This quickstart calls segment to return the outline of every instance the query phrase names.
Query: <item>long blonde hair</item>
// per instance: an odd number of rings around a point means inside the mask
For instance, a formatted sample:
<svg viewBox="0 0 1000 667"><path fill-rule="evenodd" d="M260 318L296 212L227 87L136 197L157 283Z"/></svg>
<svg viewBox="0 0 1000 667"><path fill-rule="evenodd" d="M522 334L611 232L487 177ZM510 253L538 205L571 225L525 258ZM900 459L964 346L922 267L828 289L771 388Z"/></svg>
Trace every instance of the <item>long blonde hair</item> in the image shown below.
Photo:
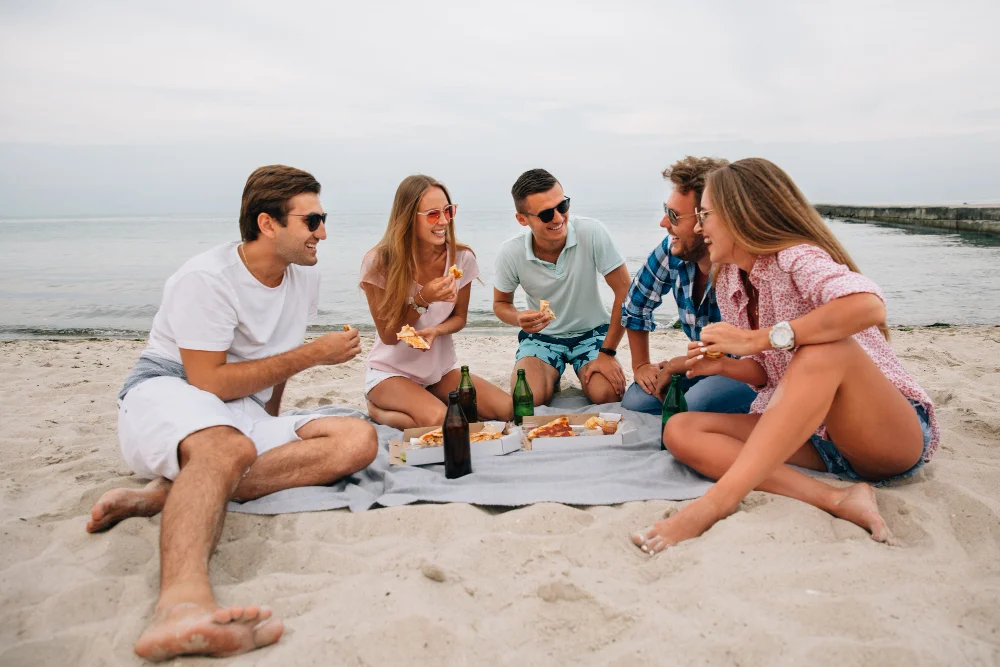
<svg viewBox="0 0 1000 667"><path fill-rule="evenodd" d="M415 233L417 213L422 196L431 188L440 188L450 205L452 200L446 187L434 178L418 174L406 177L397 188L387 228L381 240L370 252L374 256L369 272L361 277L362 283L369 282L371 277L378 275L385 278L384 292L381 298L372 308L381 318L386 320L393 330L398 329L405 316L405 309L408 304L417 273ZM453 263L458 250L469 250L468 246L457 243L453 218L448 225L446 235L448 256L446 261L449 266Z"/></svg>
<svg viewBox="0 0 1000 667"><path fill-rule="evenodd" d="M809 244L822 248L838 263L847 266L852 272L861 273L857 266L815 209L807 200L789 176L775 164L761 157L740 160L714 170L707 178L706 187L710 192L714 210L722 223L733 236L736 244L753 255L771 255L797 244ZM877 326L888 341L890 335L884 320Z"/></svg>

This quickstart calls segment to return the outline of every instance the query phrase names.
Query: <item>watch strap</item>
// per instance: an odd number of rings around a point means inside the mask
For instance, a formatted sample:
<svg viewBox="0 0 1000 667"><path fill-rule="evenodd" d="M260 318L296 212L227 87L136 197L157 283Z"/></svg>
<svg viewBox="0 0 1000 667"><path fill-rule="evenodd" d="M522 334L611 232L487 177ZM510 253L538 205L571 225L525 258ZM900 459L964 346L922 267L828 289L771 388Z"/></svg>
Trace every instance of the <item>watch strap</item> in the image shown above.
<svg viewBox="0 0 1000 667"><path fill-rule="evenodd" d="M614 349L603 347L602 346L599 350L600 353L603 353L613 357L617 356L616 355L617 351Z"/></svg>

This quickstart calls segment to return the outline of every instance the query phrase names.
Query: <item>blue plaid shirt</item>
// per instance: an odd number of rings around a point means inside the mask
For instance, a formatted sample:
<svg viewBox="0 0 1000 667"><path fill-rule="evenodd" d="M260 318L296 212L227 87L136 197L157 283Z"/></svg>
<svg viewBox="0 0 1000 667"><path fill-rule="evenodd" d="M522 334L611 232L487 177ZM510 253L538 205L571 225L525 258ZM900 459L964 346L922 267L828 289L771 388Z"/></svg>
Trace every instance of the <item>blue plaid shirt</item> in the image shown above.
<svg viewBox="0 0 1000 667"><path fill-rule="evenodd" d="M696 263L683 261L670 253L671 236L667 235L659 246L655 248L633 280L623 304L621 322L626 329L651 331L655 330L653 311L662 303L662 295L672 289L678 309L678 314L683 330L690 340L699 340L701 329L710 323L722 321L722 317L710 278L706 284L705 292L699 304L694 304L693 293L697 267Z"/></svg>

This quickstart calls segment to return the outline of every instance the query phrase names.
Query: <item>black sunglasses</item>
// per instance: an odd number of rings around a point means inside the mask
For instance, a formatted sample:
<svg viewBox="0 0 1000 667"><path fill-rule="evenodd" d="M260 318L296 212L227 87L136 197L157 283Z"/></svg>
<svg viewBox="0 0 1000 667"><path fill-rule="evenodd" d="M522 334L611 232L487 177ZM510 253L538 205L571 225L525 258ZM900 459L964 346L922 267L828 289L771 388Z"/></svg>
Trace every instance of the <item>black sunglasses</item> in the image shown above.
<svg viewBox="0 0 1000 667"><path fill-rule="evenodd" d="M305 218L307 226L310 232L315 232L321 224L325 223L327 218L327 213L311 213L309 214L287 214L290 216Z"/></svg>
<svg viewBox="0 0 1000 667"><path fill-rule="evenodd" d="M548 223L552 221L557 210L562 216L567 213L570 207L570 197L565 197L557 206L540 211L536 214L528 213L524 212L523 215L527 215L537 217L544 223Z"/></svg>
<svg viewBox="0 0 1000 667"><path fill-rule="evenodd" d="M666 203L663 205L665 214L667 215L670 222L673 226L678 226L680 218L693 217L698 213L693 214L689 214L679 215L673 209L668 207Z"/></svg>

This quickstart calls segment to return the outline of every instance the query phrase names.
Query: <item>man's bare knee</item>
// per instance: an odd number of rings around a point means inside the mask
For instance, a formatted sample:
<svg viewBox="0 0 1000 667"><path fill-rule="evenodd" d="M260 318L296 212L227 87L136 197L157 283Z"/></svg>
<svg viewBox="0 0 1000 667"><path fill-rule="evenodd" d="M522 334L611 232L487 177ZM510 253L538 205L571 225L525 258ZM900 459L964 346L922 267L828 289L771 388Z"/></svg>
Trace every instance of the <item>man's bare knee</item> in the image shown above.
<svg viewBox="0 0 1000 667"><path fill-rule="evenodd" d="M229 426L217 426L201 430L186 437L178 447L181 468L195 461L211 462L223 468L239 474L245 472L257 458L255 445L250 439L239 431Z"/></svg>
<svg viewBox="0 0 1000 667"><path fill-rule="evenodd" d="M353 450L356 469L361 469L366 467L374 461L378 452L378 438L376 430L372 424L362 419L348 418L349 422L347 426L348 433L345 440L350 443Z"/></svg>

